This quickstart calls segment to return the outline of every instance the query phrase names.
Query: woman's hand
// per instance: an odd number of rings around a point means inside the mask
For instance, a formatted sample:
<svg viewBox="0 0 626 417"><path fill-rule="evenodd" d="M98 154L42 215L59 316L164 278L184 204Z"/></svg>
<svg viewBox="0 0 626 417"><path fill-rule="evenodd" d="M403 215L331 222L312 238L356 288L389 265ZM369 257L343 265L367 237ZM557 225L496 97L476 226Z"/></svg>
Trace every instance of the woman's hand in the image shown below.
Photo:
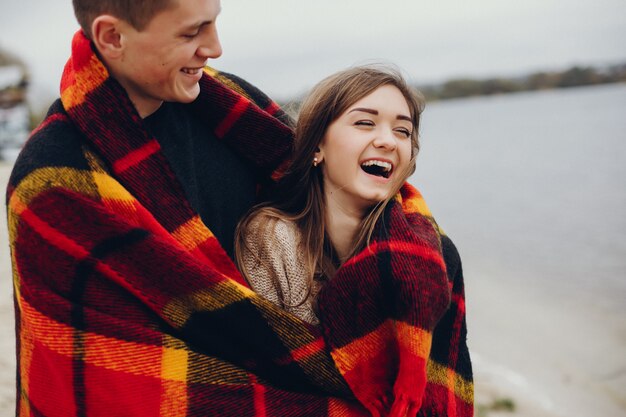
<svg viewBox="0 0 626 417"><path fill-rule="evenodd" d="M395 399L388 416L391 417L415 417L420 408L421 408L422 400L421 396L417 398L408 395L402 394L395 398Z"/></svg>

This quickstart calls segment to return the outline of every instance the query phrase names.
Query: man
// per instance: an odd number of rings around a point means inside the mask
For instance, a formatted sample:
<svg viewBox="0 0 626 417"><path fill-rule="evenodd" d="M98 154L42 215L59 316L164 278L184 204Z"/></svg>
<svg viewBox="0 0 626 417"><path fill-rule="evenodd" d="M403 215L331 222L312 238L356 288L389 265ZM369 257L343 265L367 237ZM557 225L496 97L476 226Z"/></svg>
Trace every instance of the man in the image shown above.
<svg viewBox="0 0 626 417"><path fill-rule="evenodd" d="M43 124L34 131L16 163L6 192L15 288L18 369L17 414L21 416L229 416L288 416L367 415L367 411L353 399L351 390L330 355L319 329L308 326L251 292L231 262L233 230L240 216L254 203L258 187L279 176L291 148L292 134L287 117L274 103L244 80L203 67L206 60L222 54L215 23L220 11L220 0L154 0L150 1L74 0L74 8L82 30L74 36L71 56L63 75L60 100L53 104ZM449 405L470 409L466 402L447 400Z"/></svg>
<svg viewBox="0 0 626 417"><path fill-rule="evenodd" d="M18 311L18 415L218 415L232 404L219 402L219 392L246 392L253 385L245 371L211 355L188 348L183 340L198 339L198 333L211 331L208 324L194 334L189 317L196 293L204 291L221 276L239 276L222 247L230 254L236 222L254 202L258 178L268 177L289 152L291 133L284 113L256 89L236 77L214 73L202 75L206 60L222 54L215 23L220 11L220 0L174 0L135 2L75 0L74 7L83 31L74 37L71 58L63 75L61 99L54 103L46 120L32 135L15 166L7 192ZM210 369L228 369L219 376L228 388L218 386ZM254 146L264 132L269 152ZM255 152L262 155L254 162L245 159ZM216 351L228 349L215 343Z"/></svg>

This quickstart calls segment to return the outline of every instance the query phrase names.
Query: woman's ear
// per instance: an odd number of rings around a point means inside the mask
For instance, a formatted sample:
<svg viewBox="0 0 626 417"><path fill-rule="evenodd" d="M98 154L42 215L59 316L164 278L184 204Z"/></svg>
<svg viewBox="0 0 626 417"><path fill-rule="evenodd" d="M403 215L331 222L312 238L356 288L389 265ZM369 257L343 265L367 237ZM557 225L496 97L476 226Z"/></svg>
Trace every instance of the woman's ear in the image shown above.
<svg viewBox="0 0 626 417"><path fill-rule="evenodd" d="M91 29L92 29L92 40L98 51L105 59L116 59L121 55L123 48L122 35L119 30L120 28L121 20L111 15L100 15L94 19Z"/></svg>
<svg viewBox="0 0 626 417"><path fill-rule="evenodd" d="M316 165L321 163L322 162L324 158L323 154L323 150L318 147L317 147L316 151L314 154L314 162Z"/></svg>

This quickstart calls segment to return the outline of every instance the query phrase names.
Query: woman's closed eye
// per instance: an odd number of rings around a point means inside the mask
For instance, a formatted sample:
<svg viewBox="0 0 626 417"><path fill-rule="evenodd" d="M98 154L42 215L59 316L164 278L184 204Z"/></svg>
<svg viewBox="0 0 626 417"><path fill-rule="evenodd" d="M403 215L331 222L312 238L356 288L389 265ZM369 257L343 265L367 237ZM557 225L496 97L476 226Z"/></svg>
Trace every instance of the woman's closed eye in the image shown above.
<svg viewBox="0 0 626 417"><path fill-rule="evenodd" d="M410 137L412 133L409 129L403 128L396 128L395 131L400 134L407 138L409 138Z"/></svg>
<svg viewBox="0 0 626 417"><path fill-rule="evenodd" d="M373 121L369 120L359 120L355 122L354 125L359 126L375 126L375 124Z"/></svg>

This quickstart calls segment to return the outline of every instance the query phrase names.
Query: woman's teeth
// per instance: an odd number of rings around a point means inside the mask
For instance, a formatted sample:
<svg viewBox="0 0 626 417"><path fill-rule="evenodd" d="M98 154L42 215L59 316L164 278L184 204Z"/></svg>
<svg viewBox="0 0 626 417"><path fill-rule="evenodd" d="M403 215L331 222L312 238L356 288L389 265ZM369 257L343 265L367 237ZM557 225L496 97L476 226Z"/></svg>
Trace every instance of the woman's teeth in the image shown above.
<svg viewBox="0 0 626 417"><path fill-rule="evenodd" d="M388 178L393 167L391 163L385 161L373 160L368 160L361 164L361 168L366 172L370 174L383 177Z"/></svg>

